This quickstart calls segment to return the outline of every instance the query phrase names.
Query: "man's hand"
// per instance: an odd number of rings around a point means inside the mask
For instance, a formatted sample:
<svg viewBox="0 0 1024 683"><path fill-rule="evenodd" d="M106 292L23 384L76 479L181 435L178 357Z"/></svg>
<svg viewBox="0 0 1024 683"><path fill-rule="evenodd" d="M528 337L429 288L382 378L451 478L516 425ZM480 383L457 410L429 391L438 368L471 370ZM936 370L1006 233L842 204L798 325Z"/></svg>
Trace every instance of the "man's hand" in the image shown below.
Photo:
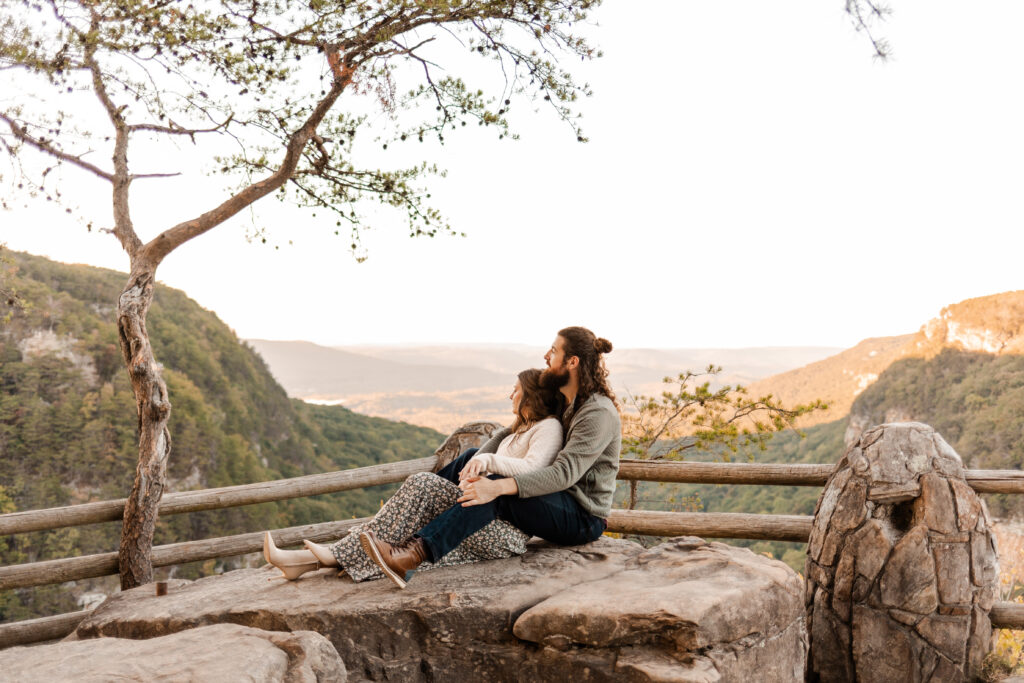
<svg viewBox="0 0 1024 683"><path fill-rule="evenodd" d="M479 478L485 470L481 460L472 457L459 473L460 482L468 478Z"/></svg>
<svg viewBox="0 0 1024 683"><path fill-rule="evenodd" d="M463 495L456 500L464 507L485 504L502 495L513 495L518 493L518 487L514 478L502 478L498 479L478 478L472 479L466 478L460 482L459 486L463 491Z"/></svg>

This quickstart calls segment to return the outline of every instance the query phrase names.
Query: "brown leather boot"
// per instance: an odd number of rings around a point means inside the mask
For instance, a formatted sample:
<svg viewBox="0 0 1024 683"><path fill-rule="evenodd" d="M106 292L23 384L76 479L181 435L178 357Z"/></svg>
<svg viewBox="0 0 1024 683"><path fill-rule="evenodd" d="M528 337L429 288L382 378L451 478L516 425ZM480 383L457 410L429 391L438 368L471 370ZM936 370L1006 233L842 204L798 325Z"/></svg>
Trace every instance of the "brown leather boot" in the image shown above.
<svg viewBox="0 0 1024 683"><path fill-rule="evenodd" d="M422 539L416 538L411 539L402 544L393 545L378 538L373 531L360 532L360 542L364 551L384 573L389 578L400 588L406 588L405 576L407 571L413 570L426 560L427 554Z"/></svg>

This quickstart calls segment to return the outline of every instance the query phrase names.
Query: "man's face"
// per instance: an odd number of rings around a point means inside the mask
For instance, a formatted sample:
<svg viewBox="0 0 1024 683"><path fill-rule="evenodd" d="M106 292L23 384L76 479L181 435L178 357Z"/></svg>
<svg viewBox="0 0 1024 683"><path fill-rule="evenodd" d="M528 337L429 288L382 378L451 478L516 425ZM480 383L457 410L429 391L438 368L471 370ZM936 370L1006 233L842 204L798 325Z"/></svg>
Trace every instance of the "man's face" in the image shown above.
<svg viewBox="0 0 1024 683"><path fill-rule="evenodd" d="M544 356L547 367L542 373L540 380L543 386L550 388L560 388L569 382L569 364L565 356L565 342L561 336L557 336L551 347Z"/></svg>

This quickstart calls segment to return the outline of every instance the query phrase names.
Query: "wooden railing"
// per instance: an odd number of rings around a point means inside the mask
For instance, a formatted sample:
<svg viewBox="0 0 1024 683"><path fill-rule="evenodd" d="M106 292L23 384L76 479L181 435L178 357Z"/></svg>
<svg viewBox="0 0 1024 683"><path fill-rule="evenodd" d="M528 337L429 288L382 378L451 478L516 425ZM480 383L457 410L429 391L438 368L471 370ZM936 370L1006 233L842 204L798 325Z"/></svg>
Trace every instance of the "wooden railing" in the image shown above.
<svg viewBox="0 0 1024 683"><path fill-rule="evenodd" d="M436 455L428 458L253 484L167 494L161 502L158 513L162 516L284 500L400 482L413 473L432 471L437 463ZM706 537L801 542L809 540L813 517L805 515L775 515L736 513L697 513L613 510L608 520L608 531L657 536L697 535ZM829 465L672 462L621 460L618 478L622 480L707 484L823 486L834 467ZM0 590L46 585L117 574L117 552L100 554L0 567ZM0 515L0 536L118 520L123 516L124 499ZM154 568L258 552L262 547L262 531L153 547ZM89 611L84 611L0 625L0 648L58 638L71 632ZM353 519L300 526L274 531L279 545L295 545L306 539L321 542L339 538L366 519ZM1013 470L967 470L966 480L978 493L1024 493L1024 472ZM1003 628L1024 628L1024 605L997 602L990 615L994 626Z"/></svg>

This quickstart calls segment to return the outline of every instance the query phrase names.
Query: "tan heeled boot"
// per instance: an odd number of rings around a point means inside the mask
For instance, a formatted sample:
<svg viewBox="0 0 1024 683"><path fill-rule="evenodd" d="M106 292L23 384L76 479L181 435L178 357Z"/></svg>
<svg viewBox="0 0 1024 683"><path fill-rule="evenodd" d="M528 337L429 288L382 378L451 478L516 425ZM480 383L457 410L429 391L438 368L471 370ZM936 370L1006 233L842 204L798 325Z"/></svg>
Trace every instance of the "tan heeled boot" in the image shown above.
<svg viewBox="0 0 1024 683"><path fill-rule="evenodd" d="M321 565L313 553L308 550L291 551L278 549L274 543L271 534L268 530L265 534L263 551L265 560L280 570L285 579L295 580L305 573L321 569Z"/></svg>

